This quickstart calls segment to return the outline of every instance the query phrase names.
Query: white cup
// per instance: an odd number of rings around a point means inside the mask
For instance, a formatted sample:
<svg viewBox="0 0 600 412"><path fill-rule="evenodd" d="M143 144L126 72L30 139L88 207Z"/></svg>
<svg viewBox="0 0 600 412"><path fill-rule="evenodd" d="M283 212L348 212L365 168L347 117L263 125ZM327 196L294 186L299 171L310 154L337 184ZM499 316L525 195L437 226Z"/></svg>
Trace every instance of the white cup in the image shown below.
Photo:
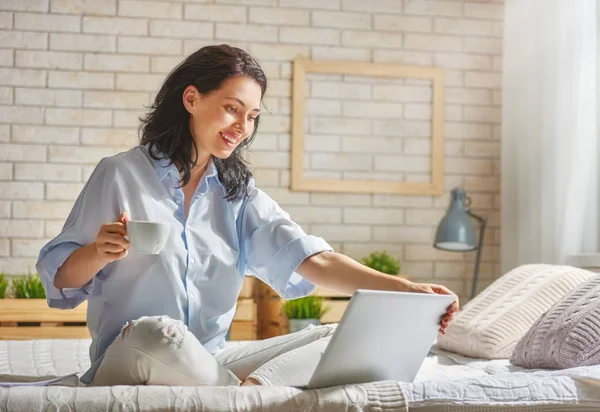
<svg viewBox="0 0 600 412"><path fill-rule="evenodd" d="M128 238L132 247L138 254L158 255L165 245L168 239L171 228L171 225L167 223L146 221L139 221L131 220L127 222Z"/></svg>

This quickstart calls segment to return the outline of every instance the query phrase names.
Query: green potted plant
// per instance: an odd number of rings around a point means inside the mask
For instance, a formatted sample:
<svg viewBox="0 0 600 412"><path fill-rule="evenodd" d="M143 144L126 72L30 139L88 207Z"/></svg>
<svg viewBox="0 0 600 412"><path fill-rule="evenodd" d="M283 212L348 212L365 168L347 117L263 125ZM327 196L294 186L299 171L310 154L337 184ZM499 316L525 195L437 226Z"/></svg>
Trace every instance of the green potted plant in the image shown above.
<svg viewBox="0 0 600 412"><path fill-rule="evenodd" d="M9 283L7 278L5 274L4 273L0 273L0 298L5 298L7 289Z"/></svg>
<svg viewBox="0 0 600 412"><path fill-rule="evenodd" d="M40 279L38 275L30 273L24 277L15 279L13 280L12 285L13 291L15 295L15 298L22 299L43 299L46 297L44 288Z"/></svg>
<svg viewBox="0 0 600 412"><path fill-rule="evenodd" d="M309 324L320 325L320 318L329 310L323 306L323 300L320 296L311 296L285 301L283 309L289 321L289 331L290 333L298 331L308 326Z"/></svg>
<svg viewBox="0 0 600 412"><path fill-rule="evenodd" d="M388 251L376 251L371 253L367 256L361 259L361 263L380 272L392 275L398 275L400 271L400 264L399 260L393 257L386 252Z"/></svg>
<svg viewBox="0 0 600 412"><path fill-rule="evenodd" d="M83 303L76 308L66 311L50 308L45 298L45 292L39 274L29 272L24 275L6 276L0 279L0 289L4 289L3 284L5 283L10 292L5 295L6 299L0 299L0 311L3 315L3 323L0 329L0 339L45 339L68 338L89 338L89 332L86 326L82 326L86 321L86 315L87 303ZM62 327L68 323L70 327Z"/></svg>

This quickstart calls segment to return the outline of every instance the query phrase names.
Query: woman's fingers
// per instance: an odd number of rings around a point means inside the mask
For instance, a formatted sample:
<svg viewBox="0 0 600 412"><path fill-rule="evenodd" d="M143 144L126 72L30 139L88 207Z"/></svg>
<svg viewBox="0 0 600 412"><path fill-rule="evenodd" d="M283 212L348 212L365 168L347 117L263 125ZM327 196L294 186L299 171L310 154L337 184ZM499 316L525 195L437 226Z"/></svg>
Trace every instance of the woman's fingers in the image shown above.
<svg viewBox="0 0 600 412"><path fill-rule="evenodd" d="M459 299L460 298L456 297L455 301L449 306L448 311L452 313L454 313L458 311L459 309Z"/></svg>
<svg viewBox="0 0 600 412"><path fill-rule="evenodd" d="M119 253L127 249L117 244L111 243L105 243L100 245L99 244L99 248L102 254L103 253L112 253L114 254Z"/></svg>
<svg viewBox="0 0 600 412"><path fill-rule="evenodd" d="M440 333L445 334L445 331L452 320L454 316L454 313L449 312L442 316L442 317L440 321L440 330L439 328Z"/></svg>
<svg viewBox="0 0 600 412"><path fill-rule="evenodd" d="M130 219L127 212L123 212L119 216L116 221L101 225L95 241L97 251L100 257L108 262L124 258L128 253L127 251L130 246L130 241L124 237L127 236L127 229L126 224Z"/></svg>
<svg viewBox="0 0 600 412"><path fill-rule="evenodd" d="M128 249L130 246L130 242L126 239L125 239L123 235L112 233L105 233L100 236L99 243L102 244L112 244L120 246L123 249Z"/></svg>
<svg viewBox="0 0 600 412"><path fill-rule="evenodd" d="M127 234L126 225L120 222L112 222L114 223L110 223L102 225L101 232L108 233L115 233L120 234L124 236Z"/></svg>
<svg viewBox="0 0 600 412"><path fill-rule="evenodd" d="M129 214L126 212L122 212L117 220L117 222L122 222L120 223L126 224L130 219Z"/></svg>
<svg viewBox="0 0 600 412"><path fill-rule="evenodd" d="M127 256L128 252L127 250L122 250L119 252L114 253L110 252L107 252L106 255L110 256L111 260L118 260L123 258Z"/></svg>
<svg viewBox="0 0 600 412"><path fill-rule="evenodd" d="M431 284L421 284L419 291L423 291L431 293L450 295L454 296L455 298L454 302L448 306L447 311L440 319L440 327L439 329L440 333L444 334L447 327L452 320L455 314L459 309L459 300L457 295L449 289L443 285ZM430 291L426 289L429 287Z"/></svg>
<svg viewBox="0 0 600 412"><path fill-rule="evenodd" d="M448 307L448 311L450 312L454 312L458 311L459 307L459 299L457 295L449 289L446 287L442 285L433 284L431 286L434 292L438 294L442 294L451 295L455 296L455 301Z"/></svg>
<svg viewBox="0 0 600 412"><path fill-rule="evenodd" d="M436 293L441 294L445 294L450 295L455 294L449 290L449 289L442 285L433 285L432 287Z"/></svg>

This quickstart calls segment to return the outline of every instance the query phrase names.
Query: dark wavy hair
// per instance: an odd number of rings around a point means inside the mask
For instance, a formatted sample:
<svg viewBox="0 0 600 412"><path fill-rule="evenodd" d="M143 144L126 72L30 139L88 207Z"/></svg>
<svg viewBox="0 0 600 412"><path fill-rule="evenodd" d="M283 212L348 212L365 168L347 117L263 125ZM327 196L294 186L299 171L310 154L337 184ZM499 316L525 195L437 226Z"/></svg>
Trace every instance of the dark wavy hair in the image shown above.
<svg viewBox="0 0 600 412"><path fill-rule="evenodd" d="M190 55L171 72L165 80L147 114L140 118L140 145L149 144L149 153L155 160L159 160L154 153L155 148L170 158L171 162L177 166L182 176L180 186L186 185L191 177L191 170L198 160L198 151L189 126L190 115L185 108L182 101L183 92L187 86L194 85L201 94L207 94L220 88L224 81L232 77L243 76L251 78L260 85L263 97L267 88L267 79L258 62L242 49L226 45L213 45L204 47ZM251 135L240 144L227 159L213 158L221 182L226 190L225 198L229 201L239 200L246 194L249 181L252 175L242 159L242 153L253 141L257 130L260 116L256 117L254 124L255 128Z"/></svg>

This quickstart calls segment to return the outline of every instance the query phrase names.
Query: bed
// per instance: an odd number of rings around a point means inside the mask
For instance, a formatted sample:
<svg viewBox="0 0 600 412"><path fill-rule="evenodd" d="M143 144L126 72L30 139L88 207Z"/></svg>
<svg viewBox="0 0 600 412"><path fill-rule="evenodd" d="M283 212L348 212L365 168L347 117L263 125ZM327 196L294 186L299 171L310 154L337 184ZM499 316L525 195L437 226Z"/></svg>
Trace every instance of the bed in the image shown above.
<svg viewBox="0 0 600 412"><path fill-rule="evenodd" d="M156 411L221 411L244 410L281 411L377 411L470 412L596 411L600 410L600 366L554 371L526 370L510 365L507 360L488 361L469 358L443 351L434 346L425 361L415 381L411 384L388 381L315 390L303 390L287 387L170 387L149 386L90 388L78 386L20 387L0 388L0 411L40 411L53 410L102 411L123 410ZM0 381L31 381L85 371L89 365L88 348L90 341L86 339L0 341ZM240 345L245 343L241 340L227 345Z"/></svg>

